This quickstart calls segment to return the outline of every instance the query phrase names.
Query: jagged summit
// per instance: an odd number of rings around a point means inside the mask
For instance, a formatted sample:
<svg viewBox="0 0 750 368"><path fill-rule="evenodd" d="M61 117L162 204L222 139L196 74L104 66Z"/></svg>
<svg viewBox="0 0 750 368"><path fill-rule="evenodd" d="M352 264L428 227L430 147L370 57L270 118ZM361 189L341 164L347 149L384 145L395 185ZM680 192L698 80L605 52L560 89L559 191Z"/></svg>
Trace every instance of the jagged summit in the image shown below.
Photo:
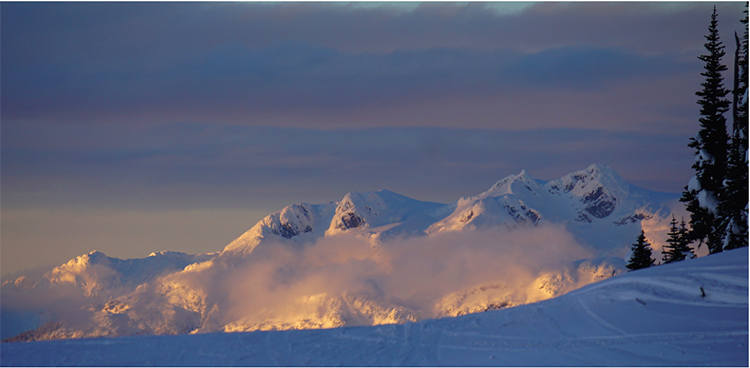
<svg viewBox="0 0 750 368"><path fill-rule="evenodd" d="M507 194L512 194L525 191L537 192L539 185L539 181L529 176L525 170L522 170L518 175L510 175L497 182L486 192L484 194L493 196L497 196Z"/></svg>
<svg viewBox="0 0 750 368"><path fill-rule="evenodd" d="M550 193L571 199L575 198L584 205L583 211L578 214L581 220L590 222L592 216L597 219L605 218L614 212L621 203L625 203L630 193L630 185L606 165L594 164L585 169L571 173L560 179L548 182L545 187Z"/></svg>
<svg viewBox="0 0 750 368"><path fill-rule="evenodd" d="M338 203L326 235L332 235L356 229L376 229L384 226L389 227L397 226L414 217L427 216L435 209L444 205L436 203L419 201L387 190L379 190L381 191L364 193L350 192Z"/></svg>
<svg viewBox="0 0 750 368"><path fill-rule="evenodd" d="M462 231L486 228L502 224L506 226L534 226L541 223L562 223L582 241L596 248L612 248L617 242L611 239L624 238L640 226L641 221L666 215L672 211L669 207L676 201L677 195L652 192L629 184L607 165L594 164L584 169L573 172L555 180L545 181L533 178L523 169L518 175L510 175L494 184L489 190L474 197L462 198L457 201L453 213L430 226L427 231L431 234L448 231Z"/></svg>
<svg viewBox="0 0 750 368"><path fill-rule="evenodd" d="M557 193L569 193L579 196L592 191L592 188L599 187L603 187L612 192L617 192L617 194L628 195L630 185L612 169L608 165L594 164L585 169L574 172L554 181L550 181L547 185L547 188Z"/></svg>
<svg viewBox="0 0 750 368"><path fill-rule="evenodd" d="M374 240L397 234L421 232L436 220L437 212L447 205L416 200L388 190L380 190L373 192L348 192L341 200L315 205L304 203L294 204L266 217L225 248L224 252L235 254L248 254L265 239L276 242L302 244L326 236L353 232Z"/></svg>

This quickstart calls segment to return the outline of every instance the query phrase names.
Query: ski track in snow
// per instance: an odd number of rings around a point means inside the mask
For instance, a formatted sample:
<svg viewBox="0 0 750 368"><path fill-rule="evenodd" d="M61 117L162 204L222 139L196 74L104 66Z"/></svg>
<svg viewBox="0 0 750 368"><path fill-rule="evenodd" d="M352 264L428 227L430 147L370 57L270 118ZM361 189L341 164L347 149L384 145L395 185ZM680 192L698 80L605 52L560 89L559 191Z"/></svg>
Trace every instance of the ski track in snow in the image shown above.
<svg viewBox="0 0 750 368"><path fill-rule="evenodd" d="M590 310L582 299L577 299L582 308L590 318L600 325L606 329L621 335L626 335L627 333L613 325L604 320L598 315Z"/></svg>
<svg viewBox="0 0 750 368"><path fill-rule="evenodd" d="M140 336L1 344L0 363L4 366L30 365L109 366L214 366L218 365L271 366L584 366L748 366L748 329L747 248L716 255L629 273L591 285L557 298L518 307L458 317L403 324L316 330L276 331L166 336ZM707 295L704 299L696 292L701 285L705 286Z"/></svg>

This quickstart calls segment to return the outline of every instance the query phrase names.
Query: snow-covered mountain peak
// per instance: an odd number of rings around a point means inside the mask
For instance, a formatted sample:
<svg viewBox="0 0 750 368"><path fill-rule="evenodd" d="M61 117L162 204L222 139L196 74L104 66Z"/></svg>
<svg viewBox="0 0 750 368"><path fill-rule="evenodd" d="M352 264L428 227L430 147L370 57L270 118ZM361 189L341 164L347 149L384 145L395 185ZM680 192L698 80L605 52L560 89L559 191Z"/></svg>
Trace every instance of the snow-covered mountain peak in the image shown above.
<svg viewBox="0 0 750 368"><path fill-rule="evenodd" d="M194 255L171 251L153 252L147 258L127 259L122 259L110 257L99 251L94 251L77 257L60 266L56 267L44 275L44 280L50 284L68 284L82 289L87 296L97 295L103 291L110 291L119 287L133 288L166 273L182 270L188 265L209 260L219 253L210 253Z"/></svg>
<svg viewBox="0 0 750 368"><path fill-rule="evenodd" d="M148 257L180 257L184 255L188 255L186 253L173 251L163 250L164 251L153 252L148 255Z"/></svg>
<svg viewBox="0 0 750 368"><path fill-rule="evenodd" d="M383 191L361 193L353 191L346 194L339 203L336 209L336 213L344 212L357 207L369 207L373 206L381 208L385 208L384 200L378 194L386 191Z"/></svg>
<svg viewBox="0 0 750 368"><path fill-rule="evenodd" d="M625 202L630 195L631 186L607 165L594 164L585 169L571 173L559 179L548 182L545 187L549 193L582 203L584 212L580 213L579 217L581 221L591 222L589 215L599 219L607 217L614 212L619 205Z"/></svg>
<svg viewBox="0 0 750 368"><path fill-rule="evenodd" d="M576 171L566 175L559 179L548 182L546 186L550 191L558 194L569 193L573 195L580 196L590 192L597 187L605 187L611 191L616 191L627 192L628 183L613 170L609 166L600 164L594 164L583 170Z"/></svg>
<svg viewBox="0 0 750 368"><path fill-rule="evenodd" d="M325 219L337 206L339 202L330 202L325 204L315 205L304 203L293 204L265 217L242 235L224 248L223 253L242 254L248 254L264 239L268 238L283 241L288 240L295 241L310 239L322 234L325 230Z"/></svg>
<svg viewBox="0 0 750 368"><path fill-rule="evenodd" d="M517 194L526 191L531 192L536 194L539 188L539 184L537 180L528 175L526 171L522 170L518 175L510 175L497 182L486 192L479 196L499 196L507 194Z"/></svg>
<svg viewBox="0 0 750 368"><path fill-rule="evenodd" d="M340 200L317 205L302 203L289 206L264 218L244 234L225 247L224 252L235 254L249 254L264 240L292 244L298 244L345 232L356 232L374 240L382 235L401 233L420 233L430 224L449 213L447 210L440 211L447 205L438 203L420 201L386 190L379 190L374 192L349 192Z"/></svg>
<svg viewBox="0 0 750 368"><path fill-rule="evenodd" d="M424 222L434 222L434 217L439 208L446 207L443 204L419 201L387 190L377 190L379 191L362 193L354 192L347 193L338 204L325 234L332 235L357 229L364 231L380 228L384 231L397 232L407 232L422 231L427 226ZM404 229L403 225L409 221L408 229Z"/></svg>
<svg viewBox="0 0 750 368"><path fill-rule="evenodd" d="M77 272L91 265L100 265L109 266L111 262L109 258L102 252L95 250L89 253L78 256L75 258L62 265L57 267L51 271L52 274L62 272Z"/></svg>
<svg viewBox="0 0 750 368"><path fill-rule="evenodd" d="M375 192L357 193L359 192L350 192L345 195L338 205L326 233L330 235L351 229L362 228L367 228L381 222L380 215L384 213L387 207L382 198Z"/></svg>
<svg viewBox="0 0 750 368"><path fill-rule="evenodd" d="M455 204L452 213L429 227L426 233L433 234L448 231L468 231L496 226L502 224L509 227L535 225L542 222L563 224L583 242L596 248L612 250L613 254L619 254L621 248L629 246L628 242L614 239L629 239L637 235L641 228L641 221L650 220L650 228L674 211L670 208L678 203L676 194L652 192L629 184L607 165L594 164L584 169L573 172L555 180L545 181L532 178L525 170L516 175L510 175L499 181L487 191L476 196L460 198Z"/></svg>

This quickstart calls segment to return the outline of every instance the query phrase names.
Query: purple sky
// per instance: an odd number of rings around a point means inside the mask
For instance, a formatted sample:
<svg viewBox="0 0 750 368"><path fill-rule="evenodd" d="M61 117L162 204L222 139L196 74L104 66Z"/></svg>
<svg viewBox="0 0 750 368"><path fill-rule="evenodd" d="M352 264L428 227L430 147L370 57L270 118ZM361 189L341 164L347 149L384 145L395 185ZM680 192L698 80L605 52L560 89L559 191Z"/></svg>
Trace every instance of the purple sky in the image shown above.
<svg viewBox="0 0 750 368"><path fill-rule="evenodd" d="M346 192L389 189L414 198L447 203L488 189L495 181L524 169L538 179L551 180L596 162L608 164L633 184L659 191L680 192L691 175L693 156L686 142L699 129L695 92L700 88L704 37L715 4L730 69L734 47L732 32L741 33L744 3L581 3L384 3L1 3L2 153L2 275L44 265L54 265L95 249L116 257L131 258L166 249L193 253L219 250L265 215L296 202L320 203L340 199Z"/></svg>

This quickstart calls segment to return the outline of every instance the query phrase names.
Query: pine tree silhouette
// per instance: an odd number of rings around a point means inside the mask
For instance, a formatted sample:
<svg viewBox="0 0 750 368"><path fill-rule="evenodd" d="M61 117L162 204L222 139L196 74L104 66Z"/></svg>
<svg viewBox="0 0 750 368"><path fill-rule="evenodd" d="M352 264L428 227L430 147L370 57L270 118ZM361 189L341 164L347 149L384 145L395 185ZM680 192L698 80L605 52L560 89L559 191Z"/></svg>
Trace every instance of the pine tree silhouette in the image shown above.
<svg viewBox="0 0 750 368"><path fill-rule="evenodd" d="M745 18L740 21L744 24L745 31L742 43L735 32L736 49L735 54L733 99L732 107L733 117L731 143L729 148L726 178L719 208L719 212L722 219L722 228L725 233L723 249L732 249L748 246L748 162L747 158L748 146L748 103L747 99L748 79L748 6L746 2Z"/></svg>
<svg viewBox="0 0 750 368"><path fill-rule="evenodd" d="M667 245L664 246L662 252L663 256L661 262L665 264L685 260L689 255L693 255L692 250L689 246L685 236L684 219L682 223L682 226L678 227L677 222L673 214L670 224L670 229L668 233Z"/></svg>
<svg viewBox="0 0 750 368"><path fill-rule="evenodd" d="M679 231L679 238L680 240L679 245L679 249L683 249L683 251L689 253L683 253L695 259L696 255L691 247L689 246L690 242L689 235L685 219L683 217L680 222Z"/></svg>
<svg viewBox="0 0 750 368"><path fill-rule="evenodd" d="M687 202L687 209L691 214L690 223L691 229L689 234L691 241L698 241L700 246L705 240L710 253L722 252L724 232L718 212L719 196L723 189L727 166L727 145L726 119L723 114L729 110L729 102L725 97L729 92L723 85L723 78L721 72L727 70L726 66L721 64L721 58L725 55L718 31L717 11L714 7L709 28L709 34L705 37L707 41L704 45L709 54L699 56L699 60L705 61L704 72L700 74L706 78L702 85L703 89L695 94L701 98L697 101L701 107L699 120L701 128L697 135L690 140L689 147L695 149L696 160L692 167L696 170L696 174L685 189L681 201Z"/></svg>
<svg viewBox="0 0 750 368"><path fill-rule="evenodd" d="M650 267L654 265L654 259L651 257L652 251L650 247L650 243L646 240L645 235L642 229L636 241L632 246L632 255L626 266L630 271Z"/></svg>

